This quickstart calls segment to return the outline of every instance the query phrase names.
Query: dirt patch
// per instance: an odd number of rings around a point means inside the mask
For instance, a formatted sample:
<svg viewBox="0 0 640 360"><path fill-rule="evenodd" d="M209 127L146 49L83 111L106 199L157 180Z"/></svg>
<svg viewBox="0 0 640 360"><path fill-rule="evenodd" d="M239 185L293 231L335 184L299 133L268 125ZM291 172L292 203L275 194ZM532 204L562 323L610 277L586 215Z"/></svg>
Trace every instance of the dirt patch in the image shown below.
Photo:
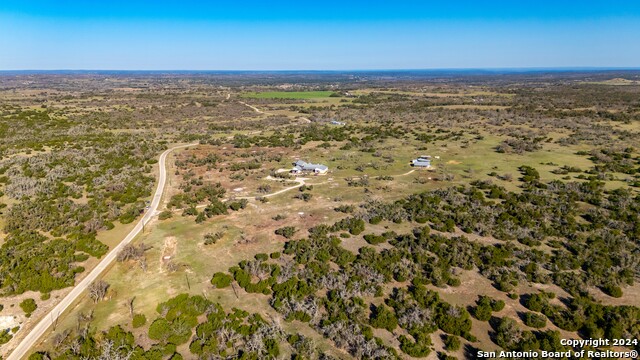
<svg viewBox="0 0 640 360"><path fill-rule="evenodd" d="M623 296L619 298L615 298L607 295L600 290L596 288L590 288L589 293L595 298L603 303L603 304L617 306L638 306L639 301L640 297L640 283L637 283L632 286L626 286L622 288L623 292Z"/></svg>
<svg viewBox="0 0 640 360"><path fill-rule="evenodd" d="M450 160L446 162L448 163L446 164L457 165L462 163L459 161L454 160Z"/></svg>
<svg viewBox="0 0 640 360"><path fill-rule="evenodd" d="M0 316L0 329L10 329L15 327L21 324L24 320L24 316L13 315L9 315L7 316Z"/></svg>
<svg viewBox="0 0 640 360"><path fill-rule="evenodd" d="M174 236L170 236L170 237L165 238L161 255L160 261L161 265L166 263L168 262L175 256L177 248L177 241L175 237Z"/></svg>

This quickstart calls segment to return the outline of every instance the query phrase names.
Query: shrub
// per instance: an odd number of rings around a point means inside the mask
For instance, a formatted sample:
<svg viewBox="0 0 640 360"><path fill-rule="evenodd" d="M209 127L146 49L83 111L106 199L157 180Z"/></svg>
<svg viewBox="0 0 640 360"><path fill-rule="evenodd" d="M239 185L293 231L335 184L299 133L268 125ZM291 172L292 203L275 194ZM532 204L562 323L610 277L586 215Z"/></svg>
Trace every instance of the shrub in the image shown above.
<svg viewBox="0 0 640 360"><path fill-rule="evenodd" d="M212 200L211 200L210 204L205 207L203 211L207 217L208 218L218 215L222 215L227 214L227 205L223 203L218 199L214 199Z"/></svg>
<svg viewBox="0 0 640 360"><path fill-rule="evenodd" d="M215 286L217 288L224 288L230 285L233 278L231 275L224 273L220 272L216 272L213 276L211 280L211 284Z"/></svg>
<svg viewBox="0 0 640 360"><path fill-rule="evenodd" d="M244 199L240 199L242 200L232 202L228 204L228 206L231 210L236 211L246 208L247 204L248 204L248 200Z"/></svg>
<svg viewBox="0 0 640 360"><path fill-rule="evenodd" d="M282 214L278 214L275 216L271 218L275 221L278 221L283 220L287 218L287 216Z"/></svg>
<svg viewBox="0 0 640 360"><path fill-rule="evenodd" d="M331 227L331 231L347 230L353 235L358 235L362 233L365 229L365 224L364 220L354 217L343 219L337 222Z"/></svg>
<svg viewBox="0 0 640 360"><path fill-rule="evenodd" d="M612 297L616 298L620 298L623 294L623 293L622 289L618 286L611 284L607 284L602 288L603 292Z"/></svg>
<svg viewBox="0 0 640 360"><path fill-rule="evenodd" d="M523 321L527 326L535 328L542 328L547 325L546 324L546 318L544 315L532 312L526 312L523 317Z"/></svg>
<svg viewBox="0 0 640 360"><path fill-rule="evenodd" d="M182 216L195 216L199 213L195 206L192 206L183 210Z"/></svg>
<svg viewBox="0 0 640 360"><path fill-rule="evenodd" d="M160 213L158 217L159 220L165 220L171 218L173 215L172 211L166 210Z"/></svg>
<svg viewBox="0 0 640 360"><path fill-rule="evenodd" d="M436 316L436 321L439 328L445 332L456 335L464 336L466 337L471 329L472 323L469 314L466 309L460 307L456 307L444 302L439 304L438 310Z"/></svg>
<svg viewBox="0 0 640 360"><path fill-rule="evenodd" d="M133 328L138 328L144 325L145 325L147 320L145 315L143 314L135 314L132 320L132 324Z"/></svg>
<svg viewBox="0 0 640 360"><path fill-rule="evenodd" d="M413 342L403 334L398 339L400 343L400 349L407 354L413 357L425 357L429 355L430 351L431 341L430 337L426 334L421 333L417 333L414 337L416 341Z"/></svg>
<svg viewBox="0 0 640 360"><path fill-rule="evenodd" d="M280 235L288 239L291 239L294 235L297 230L295 227L289 226L285 226L287 227L280 228L275 230L275 234L278 235Z"/></svg>
<svg viewBox="0 0 640 360"><path fill-rule="evenodd" d="M353 235L358 235L364 231L365 229L365 224L363 220L361 219L357 219L356 221L352 222L351 226L349 228L349 232Z"/></svg>
<svg viewBox="0 0 640 360"><path fill-rule="evenodd" d="M10 341L12 338L13 337L9 329L2 329L4 330L0 330L0 345L2 345Z"/></svg>
<svg viewBox="0 0 640 360"><path fill-rule="evenodd" d="M352 205L341 205L333 209L337 212L348 213L352 213L355 211L355 207Z"/></svg>
<svg viewBox="0 0 640 360"><path fill-rule="evenodd" d="M531 294L530 296L526 297L522 304L531 311L540 312L548 305L548 300L545 294Z"/></svg>
<svg viewBox="0 0 640 360"><path fill-rule="evenodd" d="M204 245L209 245L214 244L220 239L224 236L224 232L217 232L215 233L209 233L205 234L203 238L204 240Z"/></svg>
<svg viewBox="0 0 640 360"><path fill-rule="evenodd" d="M152 324L150 325L148 333L150 338L154 340L160 340L165 341L171 334L170 325L166 319L162 318L157 318L159 319L154 320Z"/></svg>
<svg viewBox="0 0 640 360"><path fill-rule="evenodd" d="M485 296L480 296L480 298L476 301L477 305L474 309L473 307L472 315L479 320L486 321L490 320L492 312L491 302L489 298Z"/></svg>
<svg viewBox="0 0 640 360"><path fill-rule="evenodd" d="M457 287L461 285L461 281L459 278L455 277L449 277L447 280L447 285L454 287Z"/></svg>
<svg viewBox="0 0 640 360"><path fill-rule="evenodd" d="M501 311L503 308L504 310L505 305L504 301L500 300L492 300L491 305L493 311L496 312Z"/></svg>
<svg viewBox="0 0 640 360"><path fill-rule="evenodd" d="M536 181L540 179L540 176L538 171L534 168L529 166L523 165L518 168L523 176L522 176L521 180L524 182L531 183Z"/></svg>
<svg viewBox="0 0 640 360"><path fill-rule="evenodd" d="M397 319L394 313L385 306L383 304L378 306L373 306L373 308L370 317L370 322L373 327L378 328L383 328L391 332L397 327L398 323Z"/></svg>
<svg viewBox="0 0 640 360"><path fill-rule="evenodd" d="M201 212L203 213L199 213L196 217L195 222L199 224L205 221L206 219L205 213Z"/></svg>
<svg viewBox="0 0 640 360"><path fill-rule="evenodd" d="M447 350L452 351L457 351L461 346L461 342L459 338L457 336L453 335L446 335L444 341L445 346Z"/></svg>
<svg viewBox="0 0 640 360"><path fill-rule="evenodd" d="M380 244L386 241L386 239L384 236L372 234L366 234L368 235L364 235L364 240L368 242L367 243L374 245Z"/></svg>
<svg viewBox="0 0 640 360"><path fill-rule="evenodd" d="M30 298L26 298L28 299L23 300L19 305L26 315L28 317L37 309L37 305L34 299Z"/></svg>
<svg viewBox="0 0 640 360"><path fill-rule="evenodd" d="M265 348L270 358L277 358L280 353L280 351L278 343L275 339L269 338L265 340L264 339Z"/></svg>
<svg viewBox="0 0 640 360"><path fill-rule="evenodd" d="M255 259L260 261L264 261L268 260L269 256L267 254L263 253L259 253L254 256Z"/></svg>
<svg viewBox="0 0 640 360"><path fill-rule="evenodd" d="M306 193L300 193L294 196L294 198L301 199L306 202L307 202L312 199L313 195L313 194L304 192Z"/></svg>

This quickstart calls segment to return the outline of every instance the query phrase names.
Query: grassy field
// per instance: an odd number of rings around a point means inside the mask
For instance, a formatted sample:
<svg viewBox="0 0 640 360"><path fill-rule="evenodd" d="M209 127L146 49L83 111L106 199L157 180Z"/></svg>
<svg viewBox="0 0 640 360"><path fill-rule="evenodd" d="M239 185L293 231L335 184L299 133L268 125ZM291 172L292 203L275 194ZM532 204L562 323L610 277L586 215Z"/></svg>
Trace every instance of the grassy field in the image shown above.
<svg viewBox="0 0 640 360"><path fill-rule="evenodd" d="M248 98L265 99L312 99L327 98L331 96L335 92L329 91L308 91L294 92L274 91L272 92L256 92L243 94L242 97Z"/></svg>
<svg viewBox="0 0 640 360"><path fill-rule="evenodd" d="M144 314L152 321L157 315L155 311L156 305L163 300L180 293L207 294L211 289L209 281L214 271L224 271L244 258L251 258L257 253L281 250L282 243L264 234L255 233L256 242L245 245L239 245L235 242L242 236L242 229L233 224L240 222L233 216L221 221L216 221L201 225L194 223L192 219L177 216L173 219L153 224L147 231L135 240L134 244L144 243L148 248L145 254L148 260L148 270L143 272L134 262L116 263L103 278L110 284L108 297L97 306L85 295L76 308L71 311L71 315L64 318L60 324L60 328L71 328L75 325L78 314L94 311L92 327L102 329L114 324L126 326L131 324L126 304L127 300L135 297L135 312ZM203 246L202 241L203 234L216 231L224 231L225 235L217 244L210 246ZM180 267L180 271L171 272L166 269L164 256L169 256ZM260 311L255 304L242 300L245 310ZM211 295L214 301L224 300L224 296Z"/></svg>
<svg viewBox="0 0 640 360"><path fill-rule="evenodd" d="M260 294L249 294L240 288L213 289L209 281L213 273L226 270L240 261L253 258L255 254L282 251L283 239L273 234L275 228L291 225L304 229L338 214L332 210L332 200L319 198L311 205L300 200L292 200L295 190L274 197L269 203L263 204L252 202L247 209L222 217L218 217L201 224L196 224L192 218L177 215L167 221L155 221L148 225L146 232L135 239L134 244L144 243L148 249L145 253L148 267L145 272L133 261L115 263L102 278L110 285L107 297L96 305L84 294L78 303L58 324L58 329L71 329L76 327L80 314L92 314L91 330L101 330L116 324L123 326L142 339L146 337L146 328L138 329L131 328L131 320L126 303L134 298L134 311L145 315L150 323L158 316L156 309L157 304L179 293L200 294L228 309L238 308L251 312L256 312L269 319L278 318L286 330L311 336L320 349L340 358L342 353L306 324L298 322L286 323L268 303L268 297ZM216 244L205 246L202 239L204 234L220 231L226 233ZM168 271L165 264L169 261L178 264L179 270L175 272ZM271 219L278 213L287 216L286 222L278 222ZM189 352L184 344L179 350ZM169 256L171 260L165 260L164 256ZM246 243L240 239L249 239Z"/></svg>

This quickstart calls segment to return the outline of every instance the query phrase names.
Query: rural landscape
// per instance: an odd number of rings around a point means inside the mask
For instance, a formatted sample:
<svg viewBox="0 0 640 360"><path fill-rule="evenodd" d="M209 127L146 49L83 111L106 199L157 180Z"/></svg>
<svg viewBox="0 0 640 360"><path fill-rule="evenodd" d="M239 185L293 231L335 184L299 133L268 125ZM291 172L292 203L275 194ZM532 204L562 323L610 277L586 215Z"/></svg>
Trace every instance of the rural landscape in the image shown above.
<svg viewBox="0 0 640 360"><path fill-rule="evenodd" d="M3 359L417 359L476 359L483 353L513 352L509 358L526 358L527 351L547 351L558 359L578 358L565 352L576 350L612 351L606 358L626 358L640 346L640 71L593 71L453 72L443 71L279 72L3 72L0 77L0 353ZM610 339L609 346L571 346L565 340Z"/></svg>

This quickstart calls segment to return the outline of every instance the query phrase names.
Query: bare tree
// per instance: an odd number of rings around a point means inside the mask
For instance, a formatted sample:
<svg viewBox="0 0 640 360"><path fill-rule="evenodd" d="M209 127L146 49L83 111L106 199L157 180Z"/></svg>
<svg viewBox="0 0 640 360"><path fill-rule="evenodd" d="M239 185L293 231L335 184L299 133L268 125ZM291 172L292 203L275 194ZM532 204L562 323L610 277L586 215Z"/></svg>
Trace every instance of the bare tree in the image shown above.
<svg viewBox="0 0 640 360"><path fill-rule="evenodd" d="M178 271L180 267L180 265L174 262L170 261L166 263L166 267L167 271L171 272L172 273Z"/></svg>
<svg viewBox="0 0 640 360"><path fill-rule="evenodd" d="M128 299L127 302L127 306L129 310L130 316L133 320L134 314L134 302L136 297L135 296L133 297Z"/></svg>
<svg viewBox="0 0 640 360"><path fill-rule="evenodd" d="M82 312L78 315L78 321L83 322L88 322L92 320L93 318L94 312L93 308L89 313L86 314Z"/></svg>
<svg viewBox="0 0 640 360"><path fill-rule="evenodd" d="M79 339L76 338L76 339L72 341L68 348L74 354L79 354L81 350L81 345Z"/></svg>
<svg viewBox="0 0 640 360"><path fill-rule="evenodd" d="M147 261L146 257L142 256L138 261L140 268L144 271L142 272L146 272L148 267L147 265Z"/></svg>
<svg viewBox="0 0 640 360"><path fill-rule="evenodd" d="M128 260L138 260L144 257L144 252L148 249L144 243L140 243L138 246L130 244L126 245L120 252L117 257L117 261L122 262Z"/></svg>
<svg viewBox="0 0 640 360"><path fill-rule="evenodd" d="M120 347L116 346L112 341L107 341L101 345L101 353L97 360L129 360L133 354L133 350L123 354Z"/></svg>
<svg viewBox="0 0 640 360"><path fill-rule="evenodd" d="M97 280L99 281L95 281L89 285L88 289L89 293L89 297L96 303L104 298L106 294L109 287L109 284L103 280Z"/></svg>
<svg viewBox="0 0 640 360"><path fill-rule="evenodd" d="M70 335L70 330L68 329L60 333L57 333L53 338L53 344L54 348L58 349Z"/></svg>

